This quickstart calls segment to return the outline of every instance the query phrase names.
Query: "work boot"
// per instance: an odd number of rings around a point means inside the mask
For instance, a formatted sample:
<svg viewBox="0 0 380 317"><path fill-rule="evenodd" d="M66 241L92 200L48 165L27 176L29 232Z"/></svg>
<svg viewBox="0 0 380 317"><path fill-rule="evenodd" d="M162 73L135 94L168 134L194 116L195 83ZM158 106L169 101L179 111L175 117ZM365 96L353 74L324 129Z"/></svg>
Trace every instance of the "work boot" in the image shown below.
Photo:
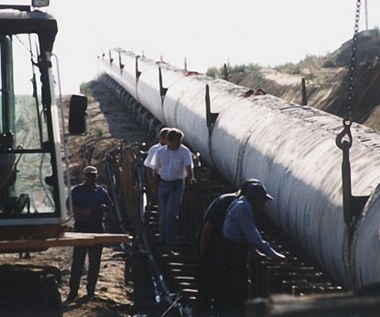
<svg viewBox="0 0 380 317"><path fill-rule="evenodd" d="M95 296L95 293L93 292L87 292L87 296L86 294L83 298L83 301L87 302L92 300Z"/></svg>
<svg viewBox="0 0 380 317"><path fill-rule="evenodd" d="M75 292L70 292L68 296L67 297L66 302L74 301L76 298L78 294Z"/></svg>

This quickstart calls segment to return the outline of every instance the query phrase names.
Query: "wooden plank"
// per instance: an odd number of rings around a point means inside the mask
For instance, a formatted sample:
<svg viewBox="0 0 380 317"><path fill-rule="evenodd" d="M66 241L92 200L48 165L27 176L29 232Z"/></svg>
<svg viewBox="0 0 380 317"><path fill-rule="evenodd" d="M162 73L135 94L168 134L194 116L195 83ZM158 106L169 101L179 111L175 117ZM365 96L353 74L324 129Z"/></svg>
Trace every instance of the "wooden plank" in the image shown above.
<svg viewBox="0 0 380 317"><path fill-rule="evenodd" d="M0 241L0 252L7 253L27 251L40 251L45 250L51 247L83 246L88 246L101 243L108 243L112 244L115 243L129 242L133 237L127 234L92 233L86 233L66 232L62 237L45 239L21 240L8 240Z"/></svg>

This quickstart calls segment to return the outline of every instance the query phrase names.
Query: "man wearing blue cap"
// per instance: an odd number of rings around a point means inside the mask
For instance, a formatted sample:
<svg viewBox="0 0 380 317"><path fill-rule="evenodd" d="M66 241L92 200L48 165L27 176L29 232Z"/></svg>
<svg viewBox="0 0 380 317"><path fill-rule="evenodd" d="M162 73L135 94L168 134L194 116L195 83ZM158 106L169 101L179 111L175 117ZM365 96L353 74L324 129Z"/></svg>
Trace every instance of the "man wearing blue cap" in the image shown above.
<svg viewBox="0 0 380 317"><path fill-rule="evenodd" d="M223 278L224 248L223 225L229 205L237 198L242 196L242 188L234 192L222 194L214 199L205 212L201 227L197 236L198 244L199 267L198 268L197 282L199 287L198 298L198 304L203 308L209 308L214 301L214 306L218 306L220 291L220 286ZM242 185L243 189L250 183L259 181L256 179L247 179Z"/></svg>
<svg viewBox="0 0 380 317"><path fill-rule="evenodd" d="M260 181L256 180L255 182L246 182L242 187L242 195L234 200L227 209L227 214L223 226L223 234L226 240L225 249L225 272L226 284L224 298L229 306L238 309L242 309L247 296L248 282L247 257L249 245L253 247L260 252L273 259L278 260L283 260L285 256L275 251L267 242L263 240L256 226L254 214L262 212L264 210L266 202L274 198L267 193L266 187Z"/></svg>

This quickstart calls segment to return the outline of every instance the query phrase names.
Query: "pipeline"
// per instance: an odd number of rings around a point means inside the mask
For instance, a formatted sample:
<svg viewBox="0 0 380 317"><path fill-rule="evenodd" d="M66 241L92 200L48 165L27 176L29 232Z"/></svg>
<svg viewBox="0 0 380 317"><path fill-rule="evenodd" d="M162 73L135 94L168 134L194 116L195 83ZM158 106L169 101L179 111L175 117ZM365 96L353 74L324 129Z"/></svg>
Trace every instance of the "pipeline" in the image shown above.
<svg viewBox="0 0 380 317"><path fill-rule="evenodd" d="M354 142L351 150L353 191L370 197L368 202L354 220L352 239L348 239L347 232L343 219L341 172L341 153L334 143L341 126L341 119L311 107L290 103L271 95L243 97L247 89L222 80L215 80L204 75L186 71L118 49L123 67L105 58L100 60L101 71L115 80L161 123L167 126L180 128L185 134L185 142L227 180L238 187L243 179L255 177L262 180L275 199L269 206L269 214L272 220L287 234L321 267L339 284L348 289L361 287L380 282L380 270L377 264L380 248L378 225L380 218L379 206L380 182L380 134L359 124L352 124ZM205 99L205 88L207 84L209 88L210 109L214 115L211 120L206 120Z"/></svg>

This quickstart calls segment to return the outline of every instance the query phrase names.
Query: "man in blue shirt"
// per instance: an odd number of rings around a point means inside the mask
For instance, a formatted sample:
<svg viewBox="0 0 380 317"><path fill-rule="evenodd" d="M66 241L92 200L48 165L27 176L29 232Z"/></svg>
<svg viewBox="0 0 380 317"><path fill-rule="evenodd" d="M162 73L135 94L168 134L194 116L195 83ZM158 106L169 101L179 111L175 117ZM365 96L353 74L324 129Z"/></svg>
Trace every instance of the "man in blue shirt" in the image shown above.
<svg viewBox="0 0 380 317"><path fill-rule="evenodd" d="M219 296L221 281L223 274L222 270L224 262L224 248L223 225L229 205L238 197L242 196L242 191L240 188L237 192L223 194L214 199L205 212L202 224L197 238L198 242L198 248L199 264L197 281L199 290L198 295L198 301L201 307L208 308L213 301L216 308L219 304ZM257 182L257 179L249 179L243 183L242 188L253 182Z"/></svg>
<svg viewBox="0 0 380 317"><path fill-rule="evenodd" d="M84 182L73 187L71 191L71 197L75 222L74 227L74 232L95 233L104 233L103 220L104 212L108 212L112 207L112 203L106 191L100 186L96 184L98 175L96 167L92 166L88 166L83 169L84 178ZM77 296L86 255L88 251L89 263L87 279L87 296L89 299L94 296L95 287L97 282L100 266L102 250L102 244L98 244L93 246L78 246L73 248L73 260L71 268L70 287L70 292L67 299L69 301L74 300ZM69 206L69 197L66 202Z"/></svg>
<svg viewBox="0 0 380 317"><path fill-rule="evenodd" d="M254 213L259 213L264 210L266 202L274 198L267 193L265 186L259 181L248 183L242 187L242 195L234 200L228 208L223 227L223 234L226 240L225 249L225 280L226 284L223 288L224 292L224 298L230 307L234 307L238 310L244 308L244 302L247 298L248 280L247 259L248 247L251 246L260 252L273 259L278 260L283 260L285 256L275 251L267 242L263 240L256 226L254 217Z"/></svg>

